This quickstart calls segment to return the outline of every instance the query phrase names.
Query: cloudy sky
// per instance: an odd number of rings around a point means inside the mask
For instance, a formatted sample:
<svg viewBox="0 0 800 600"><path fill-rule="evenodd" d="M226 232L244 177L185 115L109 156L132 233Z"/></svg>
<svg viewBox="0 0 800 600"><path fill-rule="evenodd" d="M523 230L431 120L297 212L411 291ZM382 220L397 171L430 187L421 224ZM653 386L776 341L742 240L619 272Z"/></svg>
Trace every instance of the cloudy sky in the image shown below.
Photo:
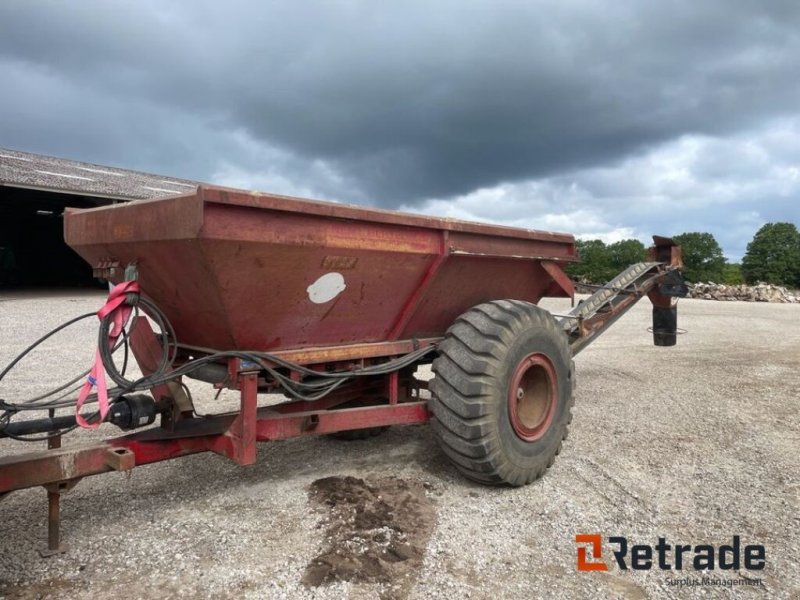
<svg viewBox="0 0 800 600"><path fill-rule="evenodd" d="M324 2L146 1L83 0L79 2L2 0L0 10L0 146L240 187L573 233L607 240L696 231L712 231L731 259L739 259L753 233L766 221L800 221L800 2L707 0L649 2L410 0L395 3L353 0Z"/></svg>

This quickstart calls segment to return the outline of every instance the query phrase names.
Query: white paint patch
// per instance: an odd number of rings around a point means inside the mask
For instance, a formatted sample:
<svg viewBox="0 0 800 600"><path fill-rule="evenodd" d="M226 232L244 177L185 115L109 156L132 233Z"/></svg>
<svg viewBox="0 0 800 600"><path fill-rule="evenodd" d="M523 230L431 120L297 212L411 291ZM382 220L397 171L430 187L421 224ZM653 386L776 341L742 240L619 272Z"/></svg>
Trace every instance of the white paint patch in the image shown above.
<svg viewBox="0 0 800 600"><path fill-rule="evenodd" d="M346 289L344 277L339 272L332 272L321 276L306 289L311 302L318 304L326 303L335 298Z"/></svg>

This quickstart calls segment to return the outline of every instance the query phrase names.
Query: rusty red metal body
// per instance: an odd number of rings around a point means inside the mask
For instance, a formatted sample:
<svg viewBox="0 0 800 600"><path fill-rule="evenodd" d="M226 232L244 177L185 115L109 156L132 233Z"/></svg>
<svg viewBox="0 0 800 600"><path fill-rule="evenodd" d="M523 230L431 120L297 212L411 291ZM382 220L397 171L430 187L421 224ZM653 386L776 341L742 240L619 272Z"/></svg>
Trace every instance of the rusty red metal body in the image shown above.
<svg viewBox="0 0 800 600"><path fill-rule="evenodd" d="M328 362L335 347L354 345L353 357L361 357L366 344L375 344L371 352L381 355L380 345L399 340L438 337L467 309L488 299L513 298L536 302L544 296L571 296L574 290L558 266L576 259L573 236L509 228L202 186L194 193L184 196L70 212L65 217L65 241L91 265L98 266L115 282L122 279L124 266L136 262L142 289L169 318L182 345L219 350L244 349L277 352L288 351L300 362ZM309 289L325 275L333 276L344 288L329 301L313 301ZM386 344L386 354L399 353Z"/></svg>

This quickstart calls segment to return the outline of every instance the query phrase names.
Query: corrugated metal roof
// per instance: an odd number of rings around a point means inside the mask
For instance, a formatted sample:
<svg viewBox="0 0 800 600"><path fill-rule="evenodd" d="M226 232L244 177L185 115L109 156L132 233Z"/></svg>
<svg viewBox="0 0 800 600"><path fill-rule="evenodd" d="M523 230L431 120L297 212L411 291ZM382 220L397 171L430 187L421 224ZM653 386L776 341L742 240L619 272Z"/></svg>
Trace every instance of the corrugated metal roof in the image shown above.
<svg viewBox="0 0 800 600"><path fill-rule="evenodd" d="M137 199L152 198L184 193L194 190L199 183L192 181L47 156L0 148L0 185L118 199Z"/></svg>

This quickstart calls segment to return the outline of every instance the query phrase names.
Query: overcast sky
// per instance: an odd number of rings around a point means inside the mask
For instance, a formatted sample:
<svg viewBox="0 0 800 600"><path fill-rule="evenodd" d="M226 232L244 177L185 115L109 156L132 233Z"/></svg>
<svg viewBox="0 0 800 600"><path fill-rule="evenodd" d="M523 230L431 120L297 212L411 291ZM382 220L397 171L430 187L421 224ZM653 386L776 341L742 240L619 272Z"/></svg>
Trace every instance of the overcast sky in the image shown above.
<svg viewBox="0 0 800 600"><path fill-rule="evenodd" d="M275 2L52 1L2 0L0 10L0 146L234 186L573 233L608 240L692 231L712 231L731 259L739 259L754 232L767 221L800 221L800 5L799 1L534 1Z"/></svg>

